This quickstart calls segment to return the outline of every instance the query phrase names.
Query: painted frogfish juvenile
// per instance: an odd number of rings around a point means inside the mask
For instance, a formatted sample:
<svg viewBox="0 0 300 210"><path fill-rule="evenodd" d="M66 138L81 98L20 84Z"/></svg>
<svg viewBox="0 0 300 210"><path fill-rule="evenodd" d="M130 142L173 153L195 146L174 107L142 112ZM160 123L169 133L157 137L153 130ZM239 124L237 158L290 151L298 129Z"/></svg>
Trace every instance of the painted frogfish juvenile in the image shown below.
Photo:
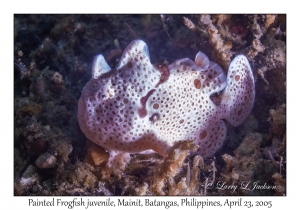
<svg viewBox="0 0 300 210"><path fill-rule="evenodd" d="M164 64L159 66L151 65L147 44L141 40L135 40L130 43L124 51L118 65L115 69L111 69L101 54L94 58L92 70L92 78L83 89L78 105L78 119L80 127L86 137L107 150L110 154L107 166L112 170L124 168L126 164L130 159L130 154L148 151L154 151L161 155L165 155L170 148L178 141L193 140L199 145L199 154L203 157L213 156L222 146L226 138L227 129L223 120L227 120L231 125L236 126L240 125L250 113L254 102L255 94L255 84L253 74L247 58L243 55L236 56L231 63L226 77L225 73L219 65L209 60L207 56L201 52L197 54L194 61L188 58L180 59L169 65ZM212 99L215 94L217 100Z"/></svg>

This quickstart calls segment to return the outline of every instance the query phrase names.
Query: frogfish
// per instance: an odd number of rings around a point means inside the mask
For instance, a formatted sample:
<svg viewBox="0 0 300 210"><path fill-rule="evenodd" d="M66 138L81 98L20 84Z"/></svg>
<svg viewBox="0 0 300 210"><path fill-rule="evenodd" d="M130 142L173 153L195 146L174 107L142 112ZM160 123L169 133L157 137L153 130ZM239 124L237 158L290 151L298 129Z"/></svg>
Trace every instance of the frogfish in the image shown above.
<svg viewBox="0 0 300 210"><path fill-rule="evenodd" d="M83 89L78 104L78 119L81 130L88 139L106 149L109 154L107 166L113 170L124 168L130 159L130 154L145 152L155 152L163 156L176 142L181 141L193 140L199 147L198 152L203 158L213 156L222 146L226 138L227 130L224 120L234 126L240 125L249 114L254 104L255 92L255 83L251 67L245 55L237 55L230 63L227 75L217 63L213 62L201 51L197 53L194 61L188 58L177 60L173 63L156 66L151 63L148 47L143 40L134 40L125 49L116 68L112 69L101 54L94 58L92 69L92 76Z"/></svg>

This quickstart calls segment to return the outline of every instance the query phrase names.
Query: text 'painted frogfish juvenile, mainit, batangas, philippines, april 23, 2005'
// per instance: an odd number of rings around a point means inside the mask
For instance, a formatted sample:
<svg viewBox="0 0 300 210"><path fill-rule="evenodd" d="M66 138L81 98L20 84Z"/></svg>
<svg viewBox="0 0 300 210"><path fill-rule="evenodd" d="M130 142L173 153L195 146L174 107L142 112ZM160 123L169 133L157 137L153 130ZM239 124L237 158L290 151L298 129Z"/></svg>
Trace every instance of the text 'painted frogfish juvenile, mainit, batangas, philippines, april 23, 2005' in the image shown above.
<svg viewBox="0 0 300 210"><path fill-rule="evenodd" d="M254 102L255 94L255 86L253 74L247 58L243 55L236 56L230 64L227 76L219 65L209 60L204 53L198 52L194 61L188 58L180 59L169 65L163 65L156 67L151 64L147 44L141 40L134 40L127 46L122 55L119 63L115 69L111 69L101 54L95 57L92 70L92 78L83 89L78 105L78 119L80 127L87 138L106 149L110 154L107 166L112 170L123 169L130 158L130 154L148 151L154 151L161 155L165 155L170 148L178 141L194 140L199 146L198 153L203 157L213 156L222 146L226 138L227 129L223 119L228 121L231 125L236 126L240 125L250 113ZM220 93L219 100L212 100L212 94Z"/></svg>

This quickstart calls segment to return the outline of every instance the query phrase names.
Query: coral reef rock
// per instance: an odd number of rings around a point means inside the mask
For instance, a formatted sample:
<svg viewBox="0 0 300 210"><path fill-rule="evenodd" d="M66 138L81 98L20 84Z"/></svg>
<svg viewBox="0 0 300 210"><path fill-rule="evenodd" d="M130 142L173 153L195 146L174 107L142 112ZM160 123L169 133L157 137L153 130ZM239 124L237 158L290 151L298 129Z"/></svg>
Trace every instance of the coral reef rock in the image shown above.
<svg viewBox="0 0 300 210"><path fill-rule="evenodd" d="M130 159L130 154L146 151L154 151L161 155L165 155L176 142L181 141L194 140L199 147L199 154L204 157L213 156L217 150L221 148L226 138L226 125L222 119L226 119L232 126L237 126L243 122L250 112L254 103L255 89L253 74L247 58L242 55L236 56L230 64L227 77L219 65L209 60L207 56L201 52L196 55L195 62L188 58L180 59L169 65L164 64L159 66L151 65L147 44L140 40L136 40L131 42L124 51L119 63L115 69L111 69L101 54L95 57L92 69L92 78L83 89L78 104L78 119L80 127L86 137L107 150L110 154L108 162L108 167L115 170L124 168L126 164Z"/></svg>

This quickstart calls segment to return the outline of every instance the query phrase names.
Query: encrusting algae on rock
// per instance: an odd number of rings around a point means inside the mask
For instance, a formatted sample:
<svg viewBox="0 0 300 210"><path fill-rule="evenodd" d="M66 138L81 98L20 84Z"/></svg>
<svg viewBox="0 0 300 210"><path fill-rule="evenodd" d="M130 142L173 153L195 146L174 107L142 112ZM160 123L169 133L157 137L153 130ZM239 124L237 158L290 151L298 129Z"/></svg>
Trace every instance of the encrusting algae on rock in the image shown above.
<svg viewBox="0 0 300 210"><path fill-rule="evenodd" d="M201 52L196 55L195 62L187 58L178 60L171 64L156 67L151 64L147 44L140 40L136 40L131 42L125 50L116 69L111 69L102 55L96 56L93 64L92 79L85 85L78 103L78 119L81 130L91 140L106 149L110 154L107 166L113 170L123 169L130 159L129 154L154 151L161 155L165 155L176 142L181 141L194 140L199 146L198 154L204 157L209 157L215 154L222 146L226 137L226 125L222 119L226 119L232 126L237 126L243 122L250 112L254 103L255 89L253 74L247 58L239 54L230 64L227 77L219 65L209 60L207 56ZM219 100L210 97L214 94L219 94Z"/></svg>

